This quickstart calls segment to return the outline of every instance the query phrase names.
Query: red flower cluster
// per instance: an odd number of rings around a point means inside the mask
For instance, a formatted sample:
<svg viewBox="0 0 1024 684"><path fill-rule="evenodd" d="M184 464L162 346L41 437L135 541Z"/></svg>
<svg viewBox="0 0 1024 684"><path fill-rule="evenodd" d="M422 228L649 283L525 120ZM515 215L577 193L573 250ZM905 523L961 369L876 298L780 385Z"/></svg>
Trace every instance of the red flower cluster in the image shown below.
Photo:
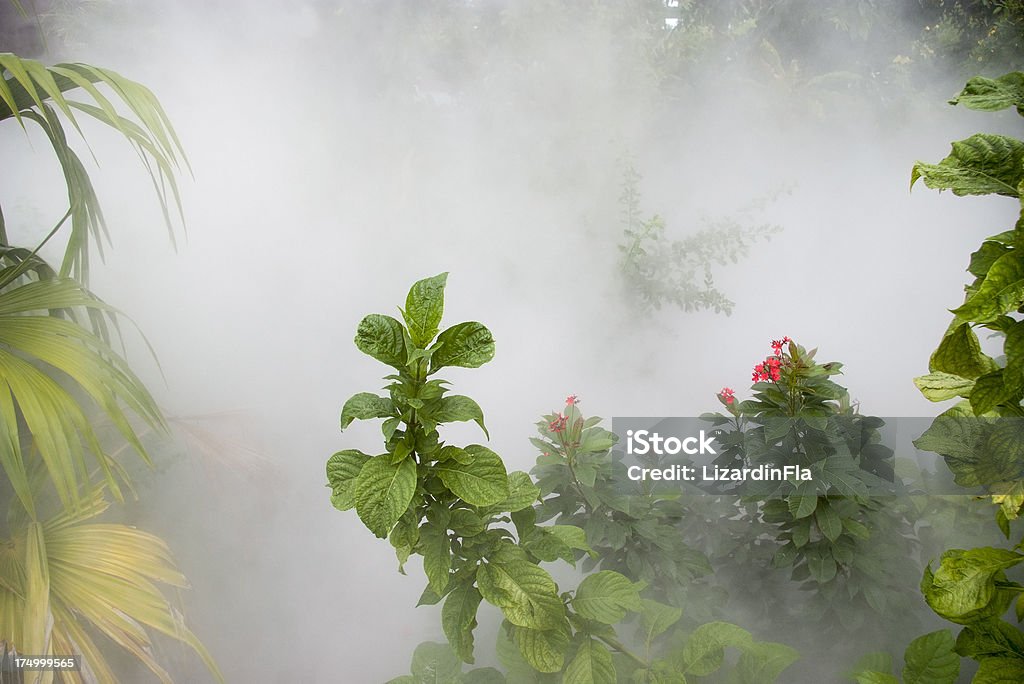
<svg viewBox="0 0 1024 684"><path fill-rule="evenodd" d="M561 414L557 414L557 416L554 420L549 423L549 428L552 432L559 433L565 430L567 422L567 417Z"/></svg>
<svg viewBox="0 0 1024 684"><path fill-rule="evenodd" d="M781 358L777 356L769 357L762 363L755 365L752 377L752 382L769 381L778 382L781 377Z"/></svg>
<svg viewBox="0 0 1024 684"><path fill-rule="evenodd" d="M579 402L577 395L569 395L565 401L566 405L571 406L577 405Z"/></svg>
<svg viewBox="0 0 1024 684"><path fill-rule="evenodd" d="M786 336L779 340L774 340L770 343L774 354L755 366L752 375L752 382L758 382L767 381L778 382L781 377L781 369L784 359L784 346L791 342L790 337Z"/></svg>
<svg viewBox="0 0 1024 684"><path fill-rule="evenodd" d="M719 394L720 397L728 404L732 404L734 401L734 390L728 387L723 387Z"/></svg>

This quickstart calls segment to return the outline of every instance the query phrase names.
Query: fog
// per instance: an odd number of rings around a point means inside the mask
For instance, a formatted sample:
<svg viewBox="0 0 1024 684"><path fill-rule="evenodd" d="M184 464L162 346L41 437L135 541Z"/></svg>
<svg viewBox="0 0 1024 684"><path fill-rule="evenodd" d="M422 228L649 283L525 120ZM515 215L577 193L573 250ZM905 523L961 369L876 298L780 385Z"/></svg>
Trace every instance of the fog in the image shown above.
<svg viewBox="0 0 1024 684"><path fill-rule="evenodd" d="M477 319L494 331L496 359L477 370L454 369L445 376L484 408L493 448L512 469L529 470L537 454L527 441L538 418L577 393L588 416L695 415L719 408L714 394L727 385L745 395L751 368L783 334L844 365L843 383L867 414L924 417L939 412L914 387L962 295L968 256L983 238L1013 225L1016 203L1006 198L959 198L908 185L912 163L944 158L950 142L980 131L1020 133L1019 117L981 114L945 104L964 80L951 69L904 92L889 83L818 87L792 66L780 74L762 52L722 52L658 71L640 35L651 22L635 3L475 3L435 2L137 3L83 5L74 14L43 17L59 35L48 58L104 65L153 89L178 131L194 172L180 175L186 229L171 247L150 185L135 155L114 132L85 127L99 166L86 157L114 243L93 269L92 289L131 318L155 349L159 367L138 335L126 328L128 357L174 423L194 432L158 449L158 467L122 516L167 538L193 588L180 595L183 611L230 681L382 681L406 672L416 643L442 639L438 608L413 608L425 583L417 559L400 575L391 545L373 538L353 512L336 512L325 487L324 462L339 448L381 449L375 421L339 432L338 415L347 396L381 388L386 370L351 344L357 323L367 313L395 313L412 281L448 270L445 324ZM620 265L622 176L629 163L639 172L642 215L664 217L667 235L679 240L719 219L782 228L737 262L714 269L715 284L735 303L732 313L684 312L670 304L646 313L624 294ZM45 234L62 199L62 180L43 137L11 125L0 131L0 153L18 167L3 174L7 230L28 245ZM800 66L861 64L868 56L828 43L803 47ZM164 655L184 682L209 678L190 652L170 645ZM497 610L483 606L478 651L487 663ZM480 440L468 426L446 432L453 440Z"/></svg>

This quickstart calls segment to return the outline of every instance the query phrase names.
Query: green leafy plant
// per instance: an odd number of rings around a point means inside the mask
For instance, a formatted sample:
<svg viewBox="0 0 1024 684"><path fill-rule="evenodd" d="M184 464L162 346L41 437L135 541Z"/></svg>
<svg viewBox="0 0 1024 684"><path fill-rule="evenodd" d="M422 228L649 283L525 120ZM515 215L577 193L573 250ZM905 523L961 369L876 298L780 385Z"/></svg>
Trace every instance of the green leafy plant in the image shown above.
<svg viewBox="0 0 1024 684"><path fill-rule="evenodd" d="M688 512L678 493L652 491L648 484L629 480L621 455L611 452L619 437L600 427L601 417L582 417L576 396L569 396L563 411L546 415L537 424L538 436L530 439L541 453L532 472L540 489L541 502L536 506L537 518L541 522L553 519L559 524L575 526L584 529L591 554L577 549L575 556L586 572L596 568L615 570L647 585L644 595L680 608L686 607L689 620L709 619L713 617L703 607L713 604L708 595L697 601L688 600L691 593L712 592L711 587L694 582L712 573L711 565L703 553L687 544L678 529Z"/></svg>
<svg viewBox="0 0 1024 684"><path fill-rule="evenodd" d="M816 350L808 350L787 338L772 342L772 354L753 368L752 398L738 402L732 389L724 387L718 398L728 413L705 416L721 429L717 440L724 447L713 463L724 468L795 466L805 470L810 478L791 477L787 480L745 481L737 484L727 483L724 491L743 497L744 504L736 513L752 527L750 544L769 548L773 568L791 568L790 580L804 585L812 602L794 605L794 616L801 621L813 616L822 629L855 629L872 616L907 614L910 603L902 578L911 577L920 569L912 563L914 543L912 512L895 504L892 495L902 490L894 479L893 452L880 440L881 419L859 414L852 405L847 390L830 379L841 372L841 364L815 362ZM742 576L730 584L752 590L753 601L768 580ZM763 532L775 537L767 541Z"/></svg>
<svg viewBox="0 0 1024 684"><path fill-rule="evenodd" d="M358 326L354 344L362 351L397 371L388 375L387 396L362 392L346 400L341 415L342 430L358 419L383 419L384 453L373 456L351 449L333 454L325 467L333 505L341 510L354 509L369 530L394 545L401 570L411 555L421 555L427 582L420 604L442 603L441 624L455 657L436 644L422 644L414 658L412 673L395 681L492 681L498 674L486 670L463 673L457 661L473 663L478 609L484 601L500 609L504 619L496 651L511 681L589 683L650 682L706 676L723 668L725 647L739 649L735 670L740 682L771 681L798 656L788 646L755 641L749 632L725 622L666 633L681 619L681 609L640 596L648 584L607 568L586 575L575 589L564 593L540 563L561 560L575 565L578 552L593 555L583 528L570 524L538 526L534 506L541 491L525 472L507 473L501 458L482 445L456 446L443 442L438 428L452 421L474 421L485 431L483 411L473 399L448 393L447 381L430 377L446 366L479 367L494 357L494 342L487 328L476 322L459 323L440 332L447 273L415 282L408 294L401 320L378 314L367 315ZM552 436L566 430L574 446L594 455L608 450L615 439L571 410L549 421ZM616 624L639 617L644 632L642 656L620 637Z"/></svg>
<svg viewBox="0 0 1024 684"><path fill-rule="evenodd" d="M341 413L342 430L356 419L383 418L384 453L372 457L357 450L338 451L326 464L333 504L342 511L354 508L366 527L377 536L390 538L402 567L412 554L421 554L428 584L420 603L444 602L442 617L445 634L462 661L473 662L473 634L478 606L484 599L501 609L519 640L521 650L534 666L545 671L561 669L563 649L556 646L568 641L569 627L566 608L554 580L499 522L531 506L538 493L526 472L508 474L500 457L483 445L456 446L443 443L437 427L452 421L475 421L486 434L482 409L470 397L448 394L447 381L429 377L446 366L479 367L493 358L495 345L488 328L477 322L460 323L439 333L447 273L416 282L408 293L402 321L373 313L360 322L355 339L358 349L398 371L388 376L387 397L364 392L347 399ZM557 532L548 532L554 540L561 540Z"/></svg>
<svg viewBox="0 0 1024 684"><path fill-rule="evenodd" d="M972 255L968 269L975 281L966 286L965 303L953 310L954 317L929 363L929 373L914 380L925 397L936 402L960 397L958 403L938 416L915 444L922 449L942 454L958 485L984 491L996 506L996 522L1008 540L1011 535L1011 521L1019 518L1024 502L1024 435L1020 420L1024 413L1024 323L1019 319L1024 303L1024 141L1002 135L978 134L952 144L952 153L937 164L917 163L912 170L911 185L921 179L929 188L952 191L956 195L1003 195L1017 200L1022 210L1014 228L986 239ZM964 626L956 640L956 654L979 661L975 684L1024 679L1024 631L1002 618L1013 604L1018 624L1024 616L1023 585L1009 576L1024 561L1023 540L1010 549L991 547L946 550L934 571L929 564L920 586L927 603L938 616ZM996 111L1014 106L1024 116L1024 74L1017 72L994 79L974 77L951 103L983 111ZM981 328L1002 339L1002 355L994 358L984 352L975 330Z"/></svg>

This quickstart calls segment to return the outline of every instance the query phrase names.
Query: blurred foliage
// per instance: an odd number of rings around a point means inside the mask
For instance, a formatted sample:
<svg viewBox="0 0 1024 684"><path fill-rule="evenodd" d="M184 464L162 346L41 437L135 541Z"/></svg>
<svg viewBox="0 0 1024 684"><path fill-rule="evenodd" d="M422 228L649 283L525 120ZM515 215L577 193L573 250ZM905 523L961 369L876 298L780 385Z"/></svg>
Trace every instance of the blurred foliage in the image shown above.
<svg viewBox="0 0 1024 684"><path fill-rule="evenodd" d="M644 219L641 210L640 175L631 164L625 168L620 203L622 210L623 238L618 246L622 254L620 266L628 294L634 301L637 310L645 313L669 303L684 311L709 310L731 314L734 304L715 284L713 267L737 262L750 254L752 244L782 230L778 225L746 225L733 217L704 220L702 229L687 234L684 238L673 240L668 237L664 220L658 214Z"/></svg>

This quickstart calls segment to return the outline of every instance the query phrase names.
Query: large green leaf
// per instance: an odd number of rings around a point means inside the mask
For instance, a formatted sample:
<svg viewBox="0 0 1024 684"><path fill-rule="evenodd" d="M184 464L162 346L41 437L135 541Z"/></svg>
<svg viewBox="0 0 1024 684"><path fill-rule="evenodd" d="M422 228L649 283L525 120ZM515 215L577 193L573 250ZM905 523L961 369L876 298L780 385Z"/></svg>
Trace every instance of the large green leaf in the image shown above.
<svg viewBox="0 0 1024 684"><path fill-rule="evenodd" d="M1024 388L1024 322L1017 322L1007 330L1004 342L1004 351L1006 358L1006 366L1005 371L1007 384L1016 389Z"/></svg>
<svg viewBox="0 0 1024 684"><path fill-rule="evenodd" d="M1024 561L1024 555L990 546L966 550L954 549L943 552L938 569L932 573L930 568L926 571L922 586L926 601L938 615L952 622L966 624L1000 615L1007 609L1010 599L1008 592L999 589L996 583L1005 577L1004 571Z"/></svg>
<svg viewBox="0 0 1024 684"><path fill-rule="evenodd" d="M482 598L479 592L471 582L465 582L456 587L447 597L442 608L442 627L452 647L462 660L467 663L473 663L474 638L473 632L477 624L476 616Z"/></svg>
<svg viewBox="0 0 1024 684"><path fill-rule="evenodd" d="M931 370L953 375L972 380L986 373L996 370L997 366L992 360L981 351L980 342L968 323L963 323L948 333L943 339L938 348L932 355L929 365Z"/></svg>
<svg viewBox="0 0 1024 684"><path fill-rule="evenodd" d="M484 423L484 418L482 410L476 401L467 396L457 395L449 395L440 399L436 407L431 411L430 416L437 424L472 420L477 423L489 439L489 434Z"/></svg>
<svg viewBox="0 0 1024 684"><path fill-rule="evenodd" d="M653 640L678 622L682 615L682 609L657 602L650 599L641 599L641 624L645 643L649 646Z"/></svg>
<svg viewBox="0 0 1024 684"><path fill-rule="evenodd" d="M967 398L974 384L973 380L968 379L952 374L940 372L935 372L914 378L914 383L928 401L939 402L954 398L958 396Z"/></svg>
<svg viewBox="0 0 1024 684"><path fill-rule="evenodd" d="M819 502L818 496L813 493L814 487L806 487L811 493L804 495L794 494L789 497L787 503L790 512L794 519L799 519L804 518L813 514L817 507Z"/></svg>
<svg viewBox="0 0 1024 684"><path fill-rule="evenodd" d="M417 684L457 684L461 673L461 663L448 645L434 642L423 642L415 649L411 666L411 671Z"/></svg>
<svg viewBox="0 0 1024 684"><path fill-rule="evenodd" d="M713 622L699 626L691 635L684 647L679 659L679 669L685 674L692 674L698 676L706 676L720 668L724 658L724 647L744 648L752 642L749 632L733 624L722 622Z"/></svg>
<svg viewBox="0 0 1024 684"><path fill-rule="evenodd" d="M979 669L972 680L972 684L1018 684L1024 680L1024 660L1017 658L986 658L980 662Z"/></svg>
<svg viewBox="0 0 1024 684"><path fill-rule="evenodd" d="M509 493L508 480L504 465L500 457L485 447L478 445L470 445L463 450L471 458L462 460L453 457L438 463L434 470L448 488L464 501L477 506L488 506L496 503L507 497ZM445 449L457 449L454 447L445 447Z"/></svg>
<svg viewBox="0 0 1024 684"><path fill-rule="evenodd" d="M517 684L538 684L543 677L524 657L515 641L514 631L518 628L505 621L498 633L496 641L496 653L500 663L507 670L507 681Z"/></svg>
<svg viewBox="0 0 1024 684"><path fill-rule="evenodd" d="M485 600L502 609L507 620L514 625L540 630L560 629L565 620L564 606L558 596L556 583L545 570L525 560L510 560L509 562L484 564L478 569L477 580L480 592Z"/></svg>
<svg viewBox="0 0 1024 684"><path fill-rule="evenodd" d="M961 306L952 312L964 319L980 322L992 321L1001 315L1014 311L1024 303L1024 261L1015 251L998 258L990 268L984 280L971 297ZM995 370L994 363L988 370Z"/></svg>
<svg viewBox="0 0 1024 684"><path fill-rule="evenodd" d="M474 368L481 366L493 358L495 351L495 344L490 331L478 322L464 322L451 327L442 332L432 346L431 366L430 373L435 372L441 368L451 366Z"/></svg>
<svg viewBox="0 0 1024 684"><path fill-rule="evenodd" d="M827 549L821 547L811 548L807 555L807 567L812 577L819 583L825 583L831 581L836 575L838 571L838 566L835 560L831 554Z"/></svg>
<svg viewBox="0 0 1024 684"><path fill-rule="evenodd" d="M569 642L568 634L562 629L541 630L522 627L516 627L514 631L515 641L523 658L535 669L540 672L549 673L559 672L563 667L565 655Z"/></svg>
<svg viewBox="0 0 1024 684"><path fill-rule="evenodd" d="M405 341L405 332L401 323L392 317L378 314L370 314L362 319L357 329L355 344L359 350L385 364L400 370L405 366L407 359L407 353Z"/></svg>
<svg viewBox="0 0 1024 684"><path fill-rule="evenodd" d="M994 79L978 76L970 78L961 93L949 101L953 105L961 104L971 109L983 111L997 111L1010 107L1015 107L1018 113L1024 116L1024 73L1018 71L1009 73Z"/></svg>
<svg viewBox="0 0 1024 684"><path fill-rule="evenodd" d="M369 460L370 456L357 450L344 450L334 454L327 462L326 471L329 485L332 489L331 503L340 510L348 510L355 506L354 489L356 480L364 464Z"/></svg>
<svg viewBox="0 0 1024 684"><path fill-rule="evenodd" d="M442 273L436 276L418 281L411 287L406 300L406 305L402 313L412 341L418 347L422 348L431 342L437 333L443 316L444 304L444 290L448 273Z"/></svg>
<svg viewBox="0 0 1024 684"><path fill-rule="evenodd" d="M530 475L522 471L513 471L507 476L509 491L508 496L502 501L494 505L503 511L514 512L530 507L538 498L541 490L534 484Z"/></svg>
<svg viewBox="0 0 1024 684"><path fill-rule="evenodd" d="M355 507L360 518L368 528L379 538L385 538L393 527L409 506L416 488L417 477L415 461L408 458L397 464L392 464L386 456L377 456L369 460L363 465L355 484Z"/></svg>
<svg viewBox="0 0 1024 684"><path fill-rule="evenodd" d="M911 642L905 652L905 666L902 674L904 684L955 684L959 676L960 666L960 657L955 651L955 643L949 630L939 630L918 637Z"/></svg>
<svg viewBox="0 0 1024 684"><path fill-rule="evenodd" d="M378 418L388 418L396 415L396 410L391 398L381 397L371 393L363 392L352 396L345 403L342 410L340 421L341 429L345 429L355 420L364 420Z"/></svg>
<svg viewBox="0 0 1024 684"><path fill-rule="evenodd" d="M956 653L961 656L981 660L985 658L1000 657L1024 658L1024 632L1018 627L997 618L973 623L965 626L956 639Z"/></svg>
<svg viewBox="0 0 1024 684"><path fill-rule="evenodd" d="M424 571L427 576L431 589L441 596L448 585L452 559L451 544L445 525L430 521L425 524L420 528L419 541L419 550L423 557L423 563Z"/></svg>
<svg viewBox="0 0 1024 684"><path fill-rule="evenodd" d="M642 606L636 586L622 574L607 569L587 576L580 584L572 601L573 606L579 615L606 624L613 624L621 620L628 611L641 612Z"/></svg>
<svg viewBox="0 0 1024 684"><path fill-rule="evenodd" d="M771 642L759 642L743 646L743 651L737 663L736 672L741 684L768 684L776 681L785 669L798 660L800 656L798 651L784 644Z"/></svg>
<svg viewBox="0 0 1024 684"><path fill-rule="evenodd" d="M580 645L575 655L566 668L563 678L563 684L616 684L617 679L611 653L603 644L593 639L585 639Z"/></svg>
<svg viewBox="0 0 1024 684"><path fill-rule="evenodd" d="M824 536L831 542L835 542L841 534L843 529L842 520L836 512L828 502L824 501L815 511L815 518L819 529Z"/></svg>
<svg viewBox="0 0 1024 684"><path fill-rule="evenodd" d="M987 436L984 421L971 416L941 415L936 418L925 432L913 442L918 449L934 452L943 456L954 475L955 482L966 487L976 486L982 483L979 471L979 461L984 455Z"/></svg>
<svg viewBox="0 0 1024 684"><path fill-rule="evenodd" d="M977 134L966 139L952 143L952 153L937 164L918 162L912 167L911 186L919 179L923 180L926 186L933 189L950 189L957 195L973 195L996 194L1019 197L1019 187L1024 177L1024 142L1011 137L991 134Z"/></svg>

